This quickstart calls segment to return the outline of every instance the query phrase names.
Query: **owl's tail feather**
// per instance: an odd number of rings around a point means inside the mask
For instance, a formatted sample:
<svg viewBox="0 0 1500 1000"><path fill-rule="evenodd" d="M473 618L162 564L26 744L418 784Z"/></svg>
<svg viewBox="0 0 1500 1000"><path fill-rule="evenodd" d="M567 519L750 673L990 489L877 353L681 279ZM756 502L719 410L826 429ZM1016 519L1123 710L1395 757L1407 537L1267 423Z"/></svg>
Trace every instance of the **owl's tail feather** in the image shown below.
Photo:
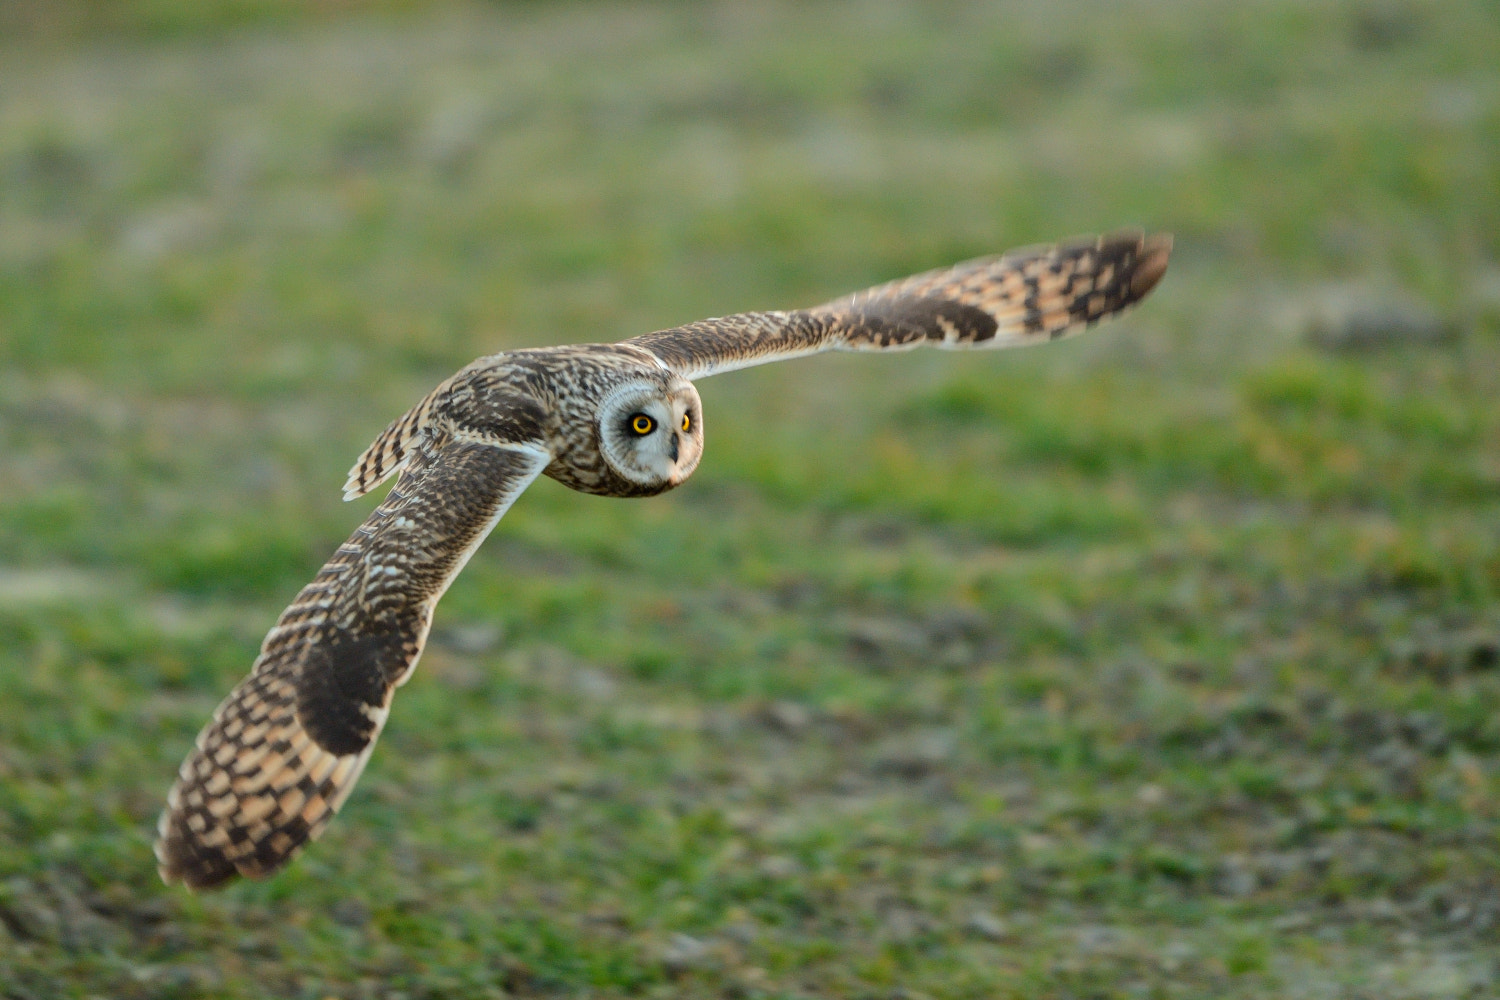
<svg viewBox="0 0 1500 1000"><path fill-rule="evenodd" d="M349 502L369 492L404 467L416 444L416 439L431 422L433 409L440 395L449 385L445 382L386 428L359 457L351 468L343 488L343 499Z"/></svg>

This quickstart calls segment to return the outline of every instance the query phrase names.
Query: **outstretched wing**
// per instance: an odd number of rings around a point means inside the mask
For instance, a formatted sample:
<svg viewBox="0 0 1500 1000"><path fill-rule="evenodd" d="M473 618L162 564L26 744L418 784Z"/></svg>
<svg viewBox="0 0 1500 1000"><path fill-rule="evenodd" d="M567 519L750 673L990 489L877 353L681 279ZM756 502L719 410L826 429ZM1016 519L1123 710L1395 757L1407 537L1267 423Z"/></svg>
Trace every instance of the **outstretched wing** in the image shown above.
<svg viewBox="0 0 1500 1000"><path fill-rule="evenodd" d="M898 280L805 311L748 313L706 320L624 341L647 350L675 372L689 379L830 350L905 350L929 343L946 349L1020 346L1067 336L1128 308L1147 294L1165 273L1171 248L1171 236L1128 231L1044 247L1028 248Z"/></svg>
<svg viewBox="0 0 1500 1000"><path fill-rule="evenodd" d="M414 440L395 488L293 601L267 636L252 670L219 707L182 766L160 821L156 851L163 880L199 888L217 885L239 874L257 878L271 873L323 830L356 782L385 721L394 689L406 680L422 652L436 601L509 506L551 459L538 442L489 444L434 420Z"/></svg>

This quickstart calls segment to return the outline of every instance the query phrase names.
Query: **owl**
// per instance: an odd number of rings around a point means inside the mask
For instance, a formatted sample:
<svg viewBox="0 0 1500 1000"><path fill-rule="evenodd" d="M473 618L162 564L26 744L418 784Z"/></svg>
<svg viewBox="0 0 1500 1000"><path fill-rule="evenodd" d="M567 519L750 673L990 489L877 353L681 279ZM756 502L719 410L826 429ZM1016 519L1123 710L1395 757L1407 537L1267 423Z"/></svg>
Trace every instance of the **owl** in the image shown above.
<svg viewBox="0 0 1500 1000"><path fill-rule="evenodd" d="M610 497L649 497L681 485L699 464L704 449L704 417L694 378L825 351L903 351L926 345L949 349L1019 346L1059 339L1134 305L1159 282L1167 266L1171 237L1131 231L1020 250L906 278L805 310L749 313L711 319L618 342L508 351L479 359L447 379L377 437L350 470L343 497L353 500L398 475L386 497L293 600L266 636L251 671L219 706L181 767L160 820L155 850L162 879L204 889L240 876L267 877L320 834L352 790L385 723L394 691L408 680L423 650L437 601L516 498L542 473L581 492Z"/></svg>

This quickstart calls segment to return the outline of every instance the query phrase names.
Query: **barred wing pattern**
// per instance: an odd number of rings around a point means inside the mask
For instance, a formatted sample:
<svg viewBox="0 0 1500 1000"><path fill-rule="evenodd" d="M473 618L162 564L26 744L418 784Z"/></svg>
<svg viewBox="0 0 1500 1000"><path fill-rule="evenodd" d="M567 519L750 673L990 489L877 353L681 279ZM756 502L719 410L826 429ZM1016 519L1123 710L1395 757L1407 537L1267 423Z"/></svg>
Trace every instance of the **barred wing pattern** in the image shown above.
<svg viewBox="0 0 1500 1000"><path fill-rule="evenodd" d="M805 311L748 313L706 320L624 341L646 349L674 371L690 379L829 350L907 350L925 344L952 349L1020 346L1069 336L1135 304L1155 286L1165 272L1171 248L1171 236L1125 231L1104 236L1083 238L1052 246L1028 248L898 280Z"/></svg>
<svg viewBox="0 0 1500 1000"><path fill-rule="evenodd" d="M463 385L466 377L486 359L482 359L459 371L442 382L413 407L390 424L357 459L349 471L343 490L343 500L350 501L364 495L405 466L412 450L435 423L440 405L450 401L455 387Z"/></svg>
<svg viewBox="0 0 1500 1000"><path fill-rule="evenodd" d="M268 875L324 829L355 783L385 722L393 690L406 680L421 654L437 599L513 501L546 466L551 456L537 445L485 443L430 428L420 436L395 487L290 605L266 638L251 672L219 707L181 769L160 822L156 851L163 879L201 888L219 884L238 874L253 877Z"/></svg>

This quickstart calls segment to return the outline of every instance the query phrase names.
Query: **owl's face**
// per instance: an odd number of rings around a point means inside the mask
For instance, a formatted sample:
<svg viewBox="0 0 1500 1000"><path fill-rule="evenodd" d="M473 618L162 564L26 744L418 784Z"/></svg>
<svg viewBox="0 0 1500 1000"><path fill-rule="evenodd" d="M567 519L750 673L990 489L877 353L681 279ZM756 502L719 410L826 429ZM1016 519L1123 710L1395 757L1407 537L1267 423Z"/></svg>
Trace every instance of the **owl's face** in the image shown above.
<svg viewBox="0 0 1500 1000"><path fill-rule="evenodd" d="M617 474L644 491L660 492L681 484L697 467L703 451L702 406L694 385L678 376L669 376L665 384L656 381L628 384L610 393L600 408L599 439L604 459Z"/></svg>

